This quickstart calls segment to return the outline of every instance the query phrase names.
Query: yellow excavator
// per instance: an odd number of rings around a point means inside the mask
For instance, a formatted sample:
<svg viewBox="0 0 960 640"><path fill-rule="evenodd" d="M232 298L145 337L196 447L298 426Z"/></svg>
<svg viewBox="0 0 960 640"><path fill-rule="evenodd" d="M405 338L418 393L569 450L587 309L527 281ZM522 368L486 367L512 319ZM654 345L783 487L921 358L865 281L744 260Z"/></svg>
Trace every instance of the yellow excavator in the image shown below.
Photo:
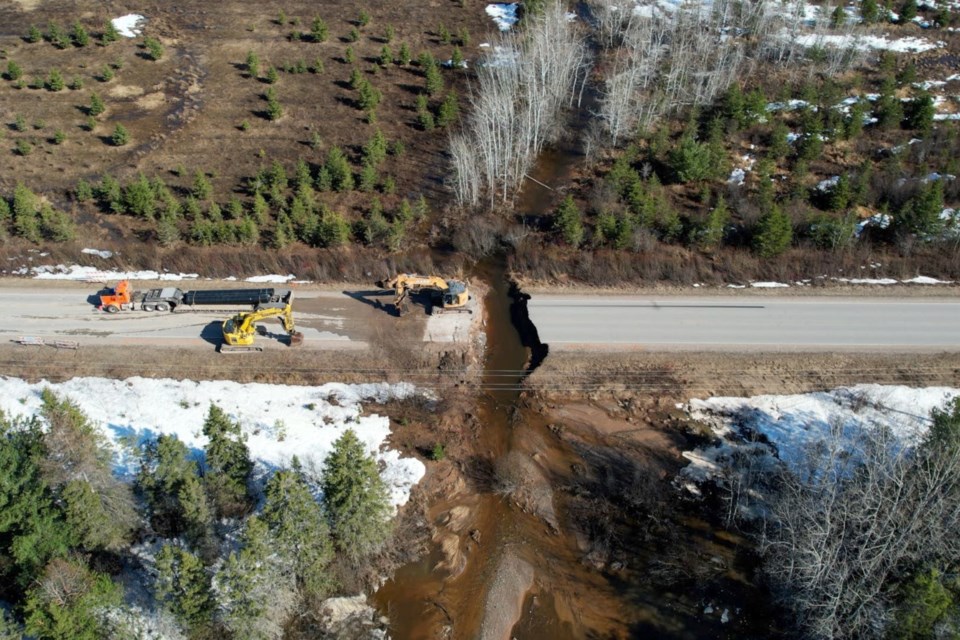
<svg viewBox="0 0 960 640"><path fill-rule="evenodd" d="M302 333L296 331L293 319L291 299L284 303L265 303L252 312L246 312L238 314L225 321L222 326L223 342L220 347L220 353L238 353L261 352L264 348L253 344L257 333L257 322L272 317L278 317L289 338L289 346L298 346L302 343L304 338Z"/></svg>
<svg viewBox="0 0 960 640"><path fill-rule="evenodd" d="M471 297L466 283L458 280L448 280L439 276L429 275L408 274L404 273L376 283L381 288L393 290L395 294L394 305L398 316L404 315L407 311L407 300L410 294L425 290L430 291L434 298L431 313L436 314L447 312L462 312L473 313L468 304Z"/></svg>

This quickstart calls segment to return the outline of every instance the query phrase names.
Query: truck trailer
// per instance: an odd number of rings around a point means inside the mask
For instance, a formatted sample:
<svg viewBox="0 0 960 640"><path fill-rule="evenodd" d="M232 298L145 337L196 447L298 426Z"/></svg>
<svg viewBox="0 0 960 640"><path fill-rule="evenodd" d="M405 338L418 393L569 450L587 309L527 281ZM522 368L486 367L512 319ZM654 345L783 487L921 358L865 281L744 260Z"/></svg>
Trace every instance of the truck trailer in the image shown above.
<svg viewBox="0 0 960 640"><path fill-rule="evenodd" d="M184 291L178 288L170 287L150 289L145 291L132 291L129 281L123 280L115 287L100 294L98 309L111 314L126 310L134 310L172 312L178 309L191 309L211 305L248 306L255 309L262 305L270 303L290 303L292 299L292 290L284 288L233 289Z"/></svg>

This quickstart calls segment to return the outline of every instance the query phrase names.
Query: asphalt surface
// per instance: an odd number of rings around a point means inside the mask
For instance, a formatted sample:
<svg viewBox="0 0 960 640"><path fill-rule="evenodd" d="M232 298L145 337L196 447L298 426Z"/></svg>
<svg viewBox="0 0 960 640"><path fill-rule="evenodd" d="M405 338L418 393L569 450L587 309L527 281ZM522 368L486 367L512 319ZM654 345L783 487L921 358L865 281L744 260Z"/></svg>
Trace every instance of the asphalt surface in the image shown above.
<svg viewBox="0 0 960 640"><path fill-rule="evenodd" d="M530 317L538 332L540 341L555 349L587 348L708 349L740 348L812 350L833 349L960 350L960 298L877 299L798 296L794 297L721 297L585 296L535 295L527 302Z"/></svg>

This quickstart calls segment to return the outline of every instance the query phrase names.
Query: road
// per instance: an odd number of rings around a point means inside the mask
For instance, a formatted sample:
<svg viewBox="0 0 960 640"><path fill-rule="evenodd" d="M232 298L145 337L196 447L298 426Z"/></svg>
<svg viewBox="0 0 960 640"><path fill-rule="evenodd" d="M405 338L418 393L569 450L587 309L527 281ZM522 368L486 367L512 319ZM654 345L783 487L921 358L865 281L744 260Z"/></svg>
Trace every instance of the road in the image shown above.
<svg viewBox="0 0 960 640"><path fill-rule="evenodd" d="M534 295L528 302L528 310L542 342L549 345L551 350L579 348L712 349L738 348L811 350L840 349L960 350L960 298L848 298L826 297L709 296L695 297Z"/></svg>
<svg viewBox="0 0 960 640"><path fill-rule="evenodd" d="M214 310L167 313L136 311L108 314L95 308L97 285L52 285L45 283L32 287L0 287L0 343L9 343L22 337L39 338L46 342L74 341L84 345L149 345L214 349L222 341L221 326L226 317L249 308L225 307ZM365 350L371 342L381 342L387 338L403 343L424 342L465 342L469 340L471 316L427 316L421 312L396 319L391 310L392 293L373 291L344 291L299 288L295 289L294 316L298 331L304 333L303 349ZM269 319L258 324L269 333L257 340L257 345L267 349L285 349L285 344L280 339L283 331L277 320ZM242 284L234 284L232 288L244 288Z"/></svg>

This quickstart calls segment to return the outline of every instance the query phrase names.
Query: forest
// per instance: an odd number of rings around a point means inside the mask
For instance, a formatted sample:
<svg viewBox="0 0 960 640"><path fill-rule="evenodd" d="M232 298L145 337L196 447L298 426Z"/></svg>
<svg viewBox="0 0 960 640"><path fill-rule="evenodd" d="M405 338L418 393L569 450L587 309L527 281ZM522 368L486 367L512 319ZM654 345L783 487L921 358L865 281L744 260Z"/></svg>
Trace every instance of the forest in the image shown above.
<svg viewBox="0 0 960 640"><path fill-rule="evenodd" d="M351 595L377 575L377 560L390 540L393 511L376 463L350 429L338 440L319 474L303 468L294 456L289 468L255 469L239 426L213 403L201 430L208 442L202 451L189 450L176 436L162 435L129 446L140 462L134 479L119 478L113 468L116 452L108 446L99 429L74 404L45 389L40 417L27 420L3 415L0 427L0 571L2 575L2 638L20 638L22 634L39 639L162 638L246 638L321 637L324 632L318 621L320 601L345 591Z"/></svg>

